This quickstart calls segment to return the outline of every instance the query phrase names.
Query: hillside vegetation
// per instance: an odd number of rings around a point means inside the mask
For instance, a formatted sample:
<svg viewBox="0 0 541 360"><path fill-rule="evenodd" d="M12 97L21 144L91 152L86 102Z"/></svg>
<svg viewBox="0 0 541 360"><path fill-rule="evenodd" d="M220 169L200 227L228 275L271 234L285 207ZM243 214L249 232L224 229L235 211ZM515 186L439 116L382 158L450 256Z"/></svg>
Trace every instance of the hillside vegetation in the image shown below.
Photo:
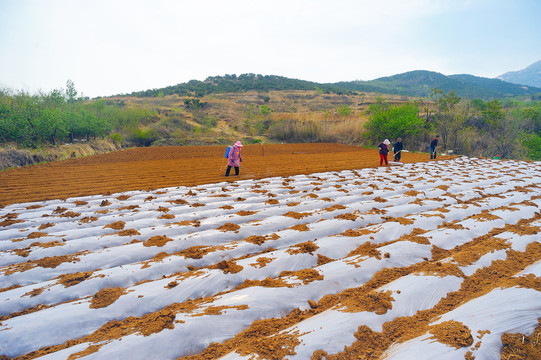
<svg viewBox="0 0 541 360"><path fill-rule="evenodd" d="M418 70L392 76L379 78L371 81L340 82L333 85L339 88L350 91L374 91L382 93L396 94L408 96L429 97L434 88L442 89L446 92L455 91L456 95L460 97L472 99L479 98L485 100L518 96L527 96L537 98L541 90L540 88L530 87L514 84L497 79L484 78L466 74L446 76L440 73L427 71Z"/></svg>
<svg viewBox="0 0 541 360"><path fill-rule="evenodd" d="M199 97L210 94L255 91L262 92L274 90L316 90L326 93L332 93L349 95L359 92L368 92L384 94L393 94L416 97L430 97L433 88L441 89L446 92L455 91L457 96L472 99L479 98L485 100L515 96L532 96L537 97L541 92L541 87L529 87L496 79L484 78L465 74L447 76L437 72L418 70L381 78L369 81L346 81L329 84L324 84L272 75L249 74L216 76L209 77L203 81L195 80L159 89L150 89L131 93L126 96L147 97L152 97L175 94L181 96L193 95Z"/></svg>
<svg viewBox="0 0 541 360"><path fill-rule="evenodd" d="M249 74L212 77L203 82L195 81L170 87L115 97L93 99L81 98L70 80L65 89L35 94L6 90L0 90L0 143L5 148L0 153L1 168L26 165L28 161L10 162L23 156L13 156L14 148L25 148L41 155L25 157L48 161L41 153L51 153L61 144L71 144L105 139L113 147L219 144L225 145L237 140L248 143L305 142L331 142L374 147L385 138L394 141L401 136L408 151L427 151L427 145L436 133L442 135L438 152L490 157L497 155L508 158L540 160L541 156L541 102L535 97L473 98L476 89L492 89L492 94L518 95L508 89L526 88L496 80L463 75L451 77L429 72L412 72L370 82L379 86L377 92L361 92L343 84L321 84L281 77ZM459 94L466 89L472 95L465 98ZM73 155L73 151L68 149L55 152ZM405 96L416 91L423 96Z"/></svg>

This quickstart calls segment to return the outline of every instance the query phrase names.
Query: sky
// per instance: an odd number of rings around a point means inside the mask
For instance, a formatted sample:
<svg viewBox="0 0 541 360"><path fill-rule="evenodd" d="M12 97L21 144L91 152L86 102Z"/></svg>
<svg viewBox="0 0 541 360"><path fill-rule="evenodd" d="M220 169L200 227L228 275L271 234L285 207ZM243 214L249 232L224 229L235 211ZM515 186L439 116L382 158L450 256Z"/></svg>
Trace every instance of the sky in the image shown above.
<svg viewBox="0 0 541 360"><path fill-rule="evenodd" d="M276 0L270 1L236 0L0 0L0 88L32 92L66 88L66 80L72 80L80 94L91 97L106 96L163 87L194 80L203 80L210 76L250 73L281 76L324 83L343 81L369 80L415 70L435 71L447 75L465 73L485 77L495 77L509 71L520 70L541 59L541 0Z"/></svg>

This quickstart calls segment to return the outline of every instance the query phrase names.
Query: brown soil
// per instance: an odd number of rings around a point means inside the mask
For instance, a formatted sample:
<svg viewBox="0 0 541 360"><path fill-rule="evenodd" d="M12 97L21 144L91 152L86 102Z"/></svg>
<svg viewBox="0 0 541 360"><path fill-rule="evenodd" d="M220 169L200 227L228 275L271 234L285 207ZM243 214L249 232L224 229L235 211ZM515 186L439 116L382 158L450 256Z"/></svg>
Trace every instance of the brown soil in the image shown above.
<svg viewBox="0 0 541 360"><path fill-rule="evenodd" d="M311 214L307 212L306 213L302 213L291 211L290 211L283 215L284 216L291 217L295 219L300 219L307 216L310 216ZM296 204L292 206L294 206L298 204L297 202Z"/></svg>
<svg viewBox="0 0 541 360"><path fill-rule="evenodd" d="M319 248L316 244L310 241L302 243L301 243L291 247L286 252L292 255L302 253L307 253L311 254Z"/></svg>
<svg viewBox="0 0 541 360"><path fill-rule="evenodd" d="M147 240L143 243L143 246L148 247L152 246L163 247L167 242L172 241L174 240L168 237L164 235L165 236L156 235Z"/></svg>
<svg viewBox="0 0 541 360"><path fill-rule="evenodd" d="M541 359L541 318L538 325L533 333L529 336L520 333L512 334L503 334L501 338L503 346L501 355L501 359Z"/></svg>
<svg viewBox="0 0 541 360"><path fill-rule="evenodd" d="M428 325L434 319L468 301L499 287L521 286L537 289L541 288L541 284L535 276L513 277L517 272L541 258L541 244L532 242L523 253L509 250L507 259L495 261L488 267L479 270L471 276L467 277L457 271L457 267L444 265L438 261L427 261L406 267L384 269L374 275L371 280L359 288L347 289L337 294L324 296L317 304L313 302L307 311L296 309L286 316L253 322L249 328L220 344L212 344L199 354L182 357L183 360L208 360L220 357L231 351L254 354L260 358L283 358L283 354L278 357L267 356L268 349L287 349L294 344L298 344L298 334L291 334L286 338L277 337L280 331L331 308L338 308L347 311L372 311L381 315L392 308L392 297L390 293L375 293L375 289L408 274L423 273L428 274L438 272L442 275L452 275L464 278L461 288L457 291L449 294L431 309L419 311L412 317L400 317L384 324L382 332L375 332L365 325L360 326L355 334L356 341L338 354L326 355L324 351L318 350L313 354L312 359L378 359L393 342L403 342L429 332L440 342L457 347L470 346L473 342L470 330L462 324L452 321L433 326ZM512 354L521 354L523 359L537 359L539 352L539 341L540 325L529 338L520 334L505 334L502 338L504 346L502 357L507 359ZM268 278L262 281L247 280L236 289L251 286L291 286L278 278L272 279ZM518 227L528 227L532 221L537 221L538 216L519 222ZM493 230L494 234L505 232L506 228ZM256 346L252 344L262 344L264 339L266 347ZM460 249L448 251L451 256L455 250L460 253ZM414 230L411 235L415 236L419 232Z"/></svg>
<svg viewBox="0 0 541 360"><path fill-rule="evenodd" d="M241 228L240 227L239 225L231 223L225 223L225 224L215 229L222 231L223 232L232 231L236 231Z"/></svg>
<svg viewBox="0 0 541 360"><path fill-rule="evenodd" d="M73 286L85 280L91 276L93 272L89 271L85 271L87 272L81 272L70 274L64 274L57 277L59 283L67 287Z"/></svg>
<svg viewBox="0 0 541 360"><path fill-rule="evenodd" d="M309 231L309 227L305 224L297 224L299 225L295 225L291 227L290 228L290 229L300 231Z"/></svg>
<svg viewBox="0 0 541 360"><path fill-rule="evenodd" d="M114 230L123 230L125 226L125 222L123 221L118 221L104 226L103 228L110 228Z"/></svg>
<svg viewBox="0 0 541 360"><path fill-rule="evenodd" d="M117 287L113 288L106 288L99 291L95 294L91 301L90 308L101 308L106 307L110 305L116 301L119 297L125 293L125 289Z"/></svg>
<svg viewBox="0 0 541 360"><path fill-rule="evenodd" d="M471 346L473 343L473 338L470 329L462 323L452 320L432 326L429 331L433 336L436 339L440 342L457 348Z"/></svg>
<svg viewBox="0 0 541 360"><path fill-rule="evenodd" d="M273 260L272 258L264 257L260 257L258 258L257 258L255 263L250 264L250 266L256 267L259 268L266 266L266 264L272 262Z"/></svg>
<svg viewBox="0 0 541 360"><path fill-rule="evenodd" d="M225 273L231 273L233 274L242 271L243 267L237 264L232 260L228 261L224 260L213 266L208 267L222 270Z"/></svg>
<svg viewBox="0 0 541 360"><path fill-rule="evenodd" d="M230 180L279 176L285 177L300 174L329 171L336 171L377 167L379 158L376 150L339 144L289 144L247 145L243 147L243 162L240 176L223 177L225 171L224 146L197 146L134 148L111 153L71 159L27 167L10 169L0 172L0 206L16 203L54 199L64 199L69 197L122 192L132 190L144 190L178 186L192 186ZM429 161L427 153L403 153L403 161L409 163ZM450 158L442 156L439 160ZM190 168L189 172L184 170Z"/></svg>
<svg viewBox="0 0 541 360"><path fill-rule="evenodd" d="M260 235L254 235L249 237L243 240L257 245L260 245L266 241L269 240L276 240L280 238L277 234L273 233L274 234L262 236Z"/></svg>

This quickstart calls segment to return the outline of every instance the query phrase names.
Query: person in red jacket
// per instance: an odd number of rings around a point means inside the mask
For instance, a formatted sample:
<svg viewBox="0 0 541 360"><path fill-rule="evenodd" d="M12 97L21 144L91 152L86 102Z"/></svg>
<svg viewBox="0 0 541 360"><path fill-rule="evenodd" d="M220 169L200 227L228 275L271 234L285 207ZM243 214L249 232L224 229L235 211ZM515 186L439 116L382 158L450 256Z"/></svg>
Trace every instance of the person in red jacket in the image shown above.
<svg viewBox="0 0 541 360"><path fill-rule="evenodd" d="M380 161L380 166L382 166L384 160L386 166L388 166L388 160L387 158L389 151L390 140L386 139L381 143L379 144L377 148L379 149Z"/></svg>
<svg viewBox="0 0 541 360"><path fill-rule="evenodd" d="M228 155L228 166L226 171L225 176L229 176L230 171L232 166L233 167L235 168L235 175L239 175L239 172L240 162L242 162L241 148L243 146L240 141L237 141L231 148Z"/></svg>

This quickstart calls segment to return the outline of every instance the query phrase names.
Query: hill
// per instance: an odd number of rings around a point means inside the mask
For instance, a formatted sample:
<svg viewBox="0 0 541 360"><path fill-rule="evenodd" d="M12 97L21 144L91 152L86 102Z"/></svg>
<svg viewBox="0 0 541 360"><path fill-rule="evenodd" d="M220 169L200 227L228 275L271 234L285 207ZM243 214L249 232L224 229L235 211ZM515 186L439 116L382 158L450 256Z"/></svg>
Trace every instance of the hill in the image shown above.
<svg viewBox="0 0 541 360"><path fill-rule="evenodd" d="M352 91L374 91L383 93L396 94L408 96L429 97L433 88L437 88L446 92L455 91L456 95L462 98L476 99L477 98L486 99L533 95L537 93L541 92L541 88L531 88L509 83L498 79L491 79L464 74L447 76L440 73L421 70L417 70L392 76L379 78L371 81L338 82L333 85L339 88Z"/></svg>
<svg viewBox="0 0 541 360"><path fill-rule="evenodd" d="M189 96L187 95L201 96L218 93L234 93L250 91L259 91L264 92L274 90L274 91L291 90L312 90L319 89L324 92L342 93L344 90L329 84L321 84L309 81L294 79L273 75L264 75L249 73L250 74L215 76L208 77L205 81L192 80L186 83L183 83L163 88L146 90L132 93L130 96L144 97L169 95L176 94L180 96Z"/></svg>
<svg viewBox="0 0 541 360"><path fill-rule="evenodd" d="M453 75L447 76L440 73L422 70L417 70L387 77L384 77L369 81L348 81L333 83L319 83L271 75L250 74L217 76L209 77L204 81L192 80L188 82L158 89L151 89L132 93L128 96L145 97L156 97L176 94L180 96L196 96L200 97L211 94L232 93L255 91L261 92L291 90L317 90L324 93L347 94L362 92L389 94L418 97L429 97L433 88L437 88L446 91L455 91L458 97L473 99L479 98L484 99L503 98L515 96L530 96L541 92L541 88L523 86L506 82L499 79L493 79L478 77L471 75Z"/></svg>
<svg viewBox="0 0 541 360"><path fill-rule="evenodd" d="M528 86L541 88L541 60L536 62L524 69L517 71L513 71L507 72L497 77L497 78L507 82L524 85Z"/></svg>

